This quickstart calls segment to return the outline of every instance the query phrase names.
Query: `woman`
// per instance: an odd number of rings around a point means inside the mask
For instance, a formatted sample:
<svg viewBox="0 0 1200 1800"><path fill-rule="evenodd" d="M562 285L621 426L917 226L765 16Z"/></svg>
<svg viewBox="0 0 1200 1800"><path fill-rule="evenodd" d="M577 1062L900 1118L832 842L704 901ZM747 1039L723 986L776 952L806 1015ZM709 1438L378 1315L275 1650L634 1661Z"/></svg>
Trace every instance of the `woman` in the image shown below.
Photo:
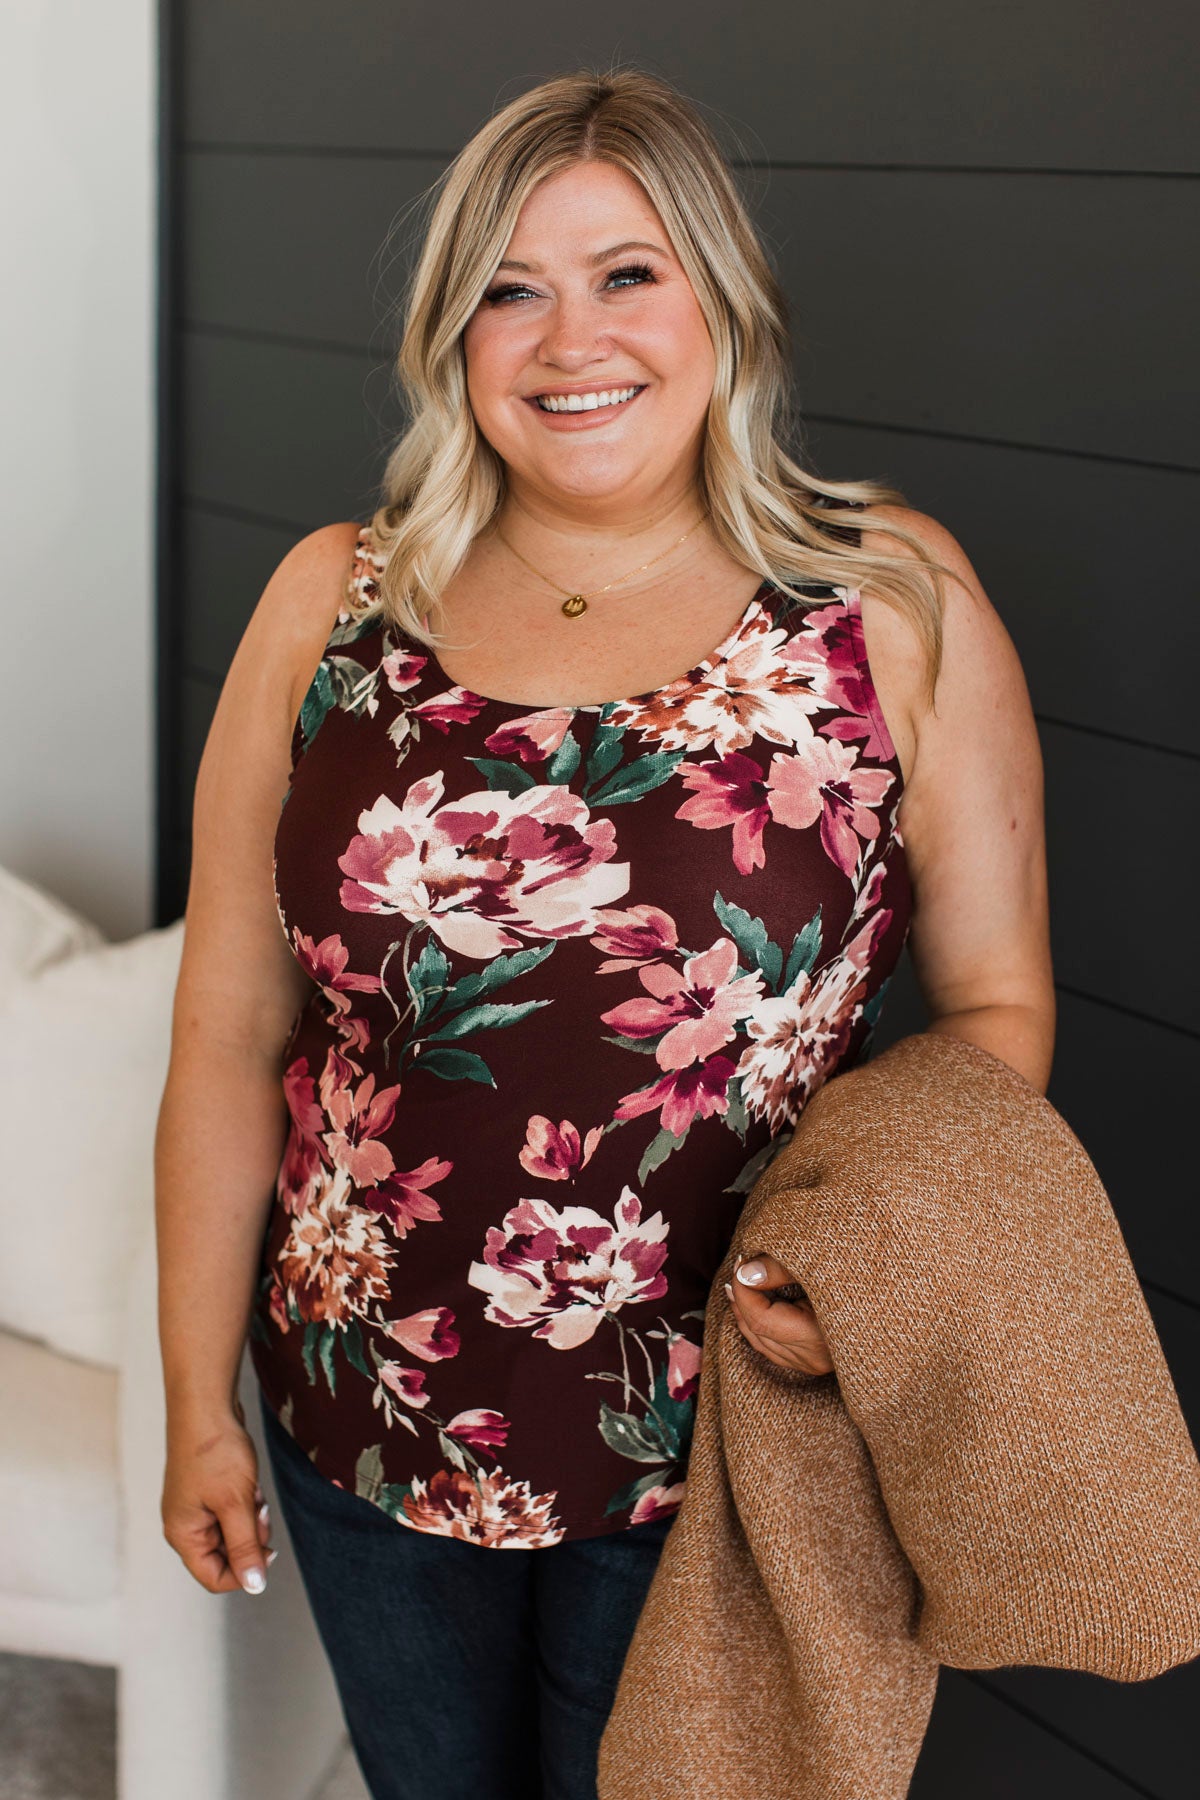
<svg viewBox="0 0 1200 1800"><path fill-rule="evenodd" d="M866 1053L887 982L907 936L933 1028L980 1042L1045 1091L1054 1039L1039 750L1023 676L1010 639L953 535L880 482L820 480L788 455L786 306L716 143L695 108L659 79L625 70L564 76L517 98L479 131L439 182L398 357L413 423L391 456L374 518L324 527L295 545L268 582L229 670L198 775L187 929L158 1147L161 1328L169 1411L163 1530L189 1570L211 1592L263 1585L270 1533L234 1385L247 1327L280 1500L365 1776L377 1800L417 1794L594 1795L596 1751L629 1637L684 1486L705 1299L746 1194L816 1086ZM769 1361L819 1374L832 1367L817 1322L783 1268L759 1258L728 1295L744 1335Z"/></svg>

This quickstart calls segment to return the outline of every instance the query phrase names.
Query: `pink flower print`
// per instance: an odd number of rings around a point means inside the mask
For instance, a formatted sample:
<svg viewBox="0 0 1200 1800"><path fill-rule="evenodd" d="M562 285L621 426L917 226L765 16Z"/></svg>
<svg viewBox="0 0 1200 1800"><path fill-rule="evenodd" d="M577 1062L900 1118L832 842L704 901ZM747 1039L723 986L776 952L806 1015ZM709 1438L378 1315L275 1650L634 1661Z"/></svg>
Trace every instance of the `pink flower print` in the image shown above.
<svg viewBox="0 0 1200 1800"><path fill-rule="evenodd" d="M496 1446L504 1447L511 1424L502 1414L491 1409L476 1408L456 1414L444 1427L445 1433L479 1450L490 1451Z"/></svg>
<svg viewBox="0 0 1200 1800"><path fill-rule="evenodd" d="M611 862L617 843L611 819L592 819L585 802L563 785L536 785L513 796L501 790L477 790L435 811L445 783L441 770L411 785L400 808L385 794L359 816L360 831L337 862L348 878L340 887L341 905L352 911L399 914L426 923L448 949L486 960L521 945L521 936L550 939L588 934L594 929L595 908L622 896L629 887L629 864Z"/></svg>
<svg viewBox="0 0 1200 1800"><path fill-rule="evenodd" d="M330 934L318 942L294 926L293 935L296 955L306 973L323 989L335 1010L345 1014L349 1009L348 992L379 992L382 986L380 975L347 973L349 951L338 934Z"/></svg>
<svg viewBox="0 0 1200 1800"><path fill-rule="evenodd" d="M428 660L427 656L402 647L383 657L380 667L389 687L395 693L402 694L411 690L419 681Z"/></svg>
<svg viewBox="0 0 1200 1800"><path fill-rule="evenodd" d="M676 923L669 914L653 904L641 903L626 910L608 909L597 912L598 929L589 942L598 950L619 953L598 965L598 973L617 972L669 954L679 946Z"/></svg>
<svg viewBox="0 0 1200 1800"><path fill-rule="evenodd" d="M373 1214L352 1200L350 1179L345 1170L324 1171L311 1204L296 1216L278 1258L278 1278L292 1292L300 1316L307 1321L324 1321L343 1329L356 1317L366 1313L369 1302L388 1298L388 1269L395 1256Z"/></svg>
<svg viewBox="0 0 1200 1800"><path fill-rule="evenodd" d="M865 977L870 975L877 948L893 917L892 908L879 908L874 911L853 938L844 946L841 955Z"/></svg>
<svg viewBox="0 0 1200 1800"><path fill-rule="evenodd" d="M534 1177L549 1180L566 1180L588 1163L603 1135L603 1126L590 1129L581 1147L579 1130L569 1120L563 1120L557 1127L544 1115L532 1115L528 1121L526 1142L518 1154L518 1160L527 1173Z"/></svg>
<svg viewBox="0 0 1200 1800"><path fill-rule="evenodd" d="M625 1185L616 1204L612 1222L582 1205L555 1209L548 1201L523 1199L506 1214L501 1227L488 1227L483 1261L471 1263L467 1282L487 1294L486 1318L506 1327L534 1327L532 1335L546 1340L556 1349L572 1349L590 1340L604 1317L629 1303L657 1298L668 1289L663 1269L668 1228L660 1212L642 1222L640 1199Z"/></svg>
<svg viewBox="0 0 1200 1800"><path fill-rule="evenodd" d="M372 1071L353 1090L348 1083L330 1087L326 1096L326 1107L332 1127L323 1137L332 1164L347 1171L355 1185L362 1188L372 1188L393 1172L394 1162L390 1149L378 1140L389 1128L394 1118L396 1101L401 1091L399 1084L374 1093L375 1076Z"/></svg>
<svg viewBox="0 0 1200 1800"><path fill-rule="evenodd" d="M373 1405L383 1405L386 1414L392 1419L396 1416L387 1399L387 1394L393 1395L405 1405L418 1410L422 1409L428 1405L430 1397L424 1390L426 1372L408 1368L396 1362L382 1362L377 1369L378 1384L373 1395Z"/></svg>
<svg viewBox="0 0 1200 1800"><path fill-rule="evenodd" d="M516 1481L499 1470L468 1475L464 1470L437 1470L427 1484L414 1474L402 1503L406 1521L419 1530L493 1547L538 1548L552 1545L563 1539L565 1529L553 1513L556 1492L534 1496L527 1481Z"/></svg>
<svg viewBox="0 0 1200 1800"><path fill-rule="evenodd" d="M862 917L878 905L887 867L886 861L882 859L875 862L866 880L857 892L852 912L852 920Z"/></svg>
<svg viewBox="0 0 1200 1800"><path fill-rule="evenodd" d="M778 743L791 744L799 721L820 708L822 701L810 692L806 677L793 670L779 653L788 636L787 628L774 626L770 613L759 603L751 609L732 642L710 669L699 674L692 670L645 699L618 703L610 721L652 738L665 749L683 749L691 755L711 745L721 758L750 744L756 735Z"/></svg>
<svg viewBox="0 0 1200 1800"><path fill-rule="evenodd" d="M690 1398L697 1389L702 1360L702 1350L700 1346L681 1336L675 1336L670 1346L667 1374L667 1389L671 1398L681 1401Z"/></svg>
<svg viewBox="0 0 1200 1800"><path fill-rule="evenodd" d="M769 814L766 781L761 765L748 756L733 753L719 762L685 764L677 771L683 786L694 790L695 797L684 802L674 815L702 829L733 828L732 853L735 867L744 875L765 864L762 836Z"/></svg>
<svg viewBox="0 0 1200 1800"><path fill-rule="evenodd" d="M728 1086L736 1066L727 1056L717 1055L705 1062L666 1074L645 1089L623 1096L614 1109L613 1119L626 1120L654 1110L659 1110L661 1126L677 1137L683 1137L696 1118L725 1113L728 1109Z"/></svg>
<svg viewBox="0 0 1200 1800"><path fill-rule="evenodd" d="M285 1210L293 1214L304 1212L313 1202L322 1177L323 1161L320 1137L325 1125L325 1115L317 1099L314 1078L309 1075L307 1057L301 1057L292 1063L284 1073L282 1086L290 1117L288 1135L276 1180L276 1194Z"/></svg>
<svg viewBox="0 0 1200 1800"><path fill-rule="evenodd" d="M673 1515L682 1505L686 1487L686 1479L668 1487L658 1486L649 1489L640 1495L630 1514L629 1525L636 1525L659 1517Z"/></svg>
<svg viewBox="0 0 1200 1800"><path fill-rule="evenodd" d="M286 1299L281 1285L276 1279L272 1284L269 1295L268 1304L269 1315L276 1328L282 1333L289 1331L291 1323L286 1306Z"/></svg>
<svg viewBox="0 0 1200 1800"><path fill-rule="evenodd" d="M454 1312L445 1306L434 1306L399 1318L380 1321L386 1335L403 1346L405 1350L430 1363L457 1355L461 1345L460 1334L453 1328Z"/></svg>
<svg viewBox="0 0 1200 1800"><path fill-rule="evenodd" d="M623 1035L634 1038L663 1035L654 1052L661 1069L676 1070L705 1060L734 1037L739 1022L754 1010L764 985L761 974L738 972L738 949L731 938L721 937L707 950L687 958L681 972L663 963L650 963L639 968L639 979L651 998L635 998L599 1015Z"/></svg>
<svg viewBox="0 0 1200 1800"><path fill-rule="evenodd" d="M546 761L561 745L571 724L573 714L566 708L547 708L507 721L484 739L485 747L495 755L511 760L515 757L521 764Z"/></svg>
<svg viewBox="0 0 1200 1800"><path fill-rule="evenodd" d="M860 840L869 841L879 836L880 822L876 812L894 778L889 770L862 766L857 750L839 742L815 736L791 755L775 754L767 776L768 802L772 816L779 824L802 830L820 819L822 845L834 864L852 879L859 860Z"/></svg>
<svg viewBox="0 0 1200 1800"><path fill-rule="evenodd" d="M783 995L766 997L745 1027L749 1041L737 1066L743 1098L750 1114L768 1119L772 1135L797 1116L806 1097L824 1082L827 1070L841 1059L848 1047L852 1027L860 1016L867 985L857 959L843 954L814 978L804 972Z"/></svg>
<svg viewBox="0 0 1200 1800"><path fill-rule="evenodd" d="M864 739L860 752L866 757L886 761L894 755L894 747L880 718L870 677L861 614L861 598L856 590L841 601L809 610L802 631L795 634L781 653L795 668L805 674L825 704L839 709L837 715L816 727L821 734L841 739Z"/></svg>
<svg viewBox="0 0 1200 1800"><path fill-rule="evenodd" d="M387 1218L394 1234L403 1240L418 1221L440 1221L443 1215L436 1199L426 1191L433 1183L443 1180L453 1169L453 1161L430 1156L414 1169L403 1171L392 1170L361 1199Z"/></svg>
<svg viewBox="0 0 1200 1800"><path fill-rule="evenodd" d="M471 694L458 685L418 703L410 709L410 715L434 727L446 735L451 725L468 723L488 704L484 697Z"/></svg>

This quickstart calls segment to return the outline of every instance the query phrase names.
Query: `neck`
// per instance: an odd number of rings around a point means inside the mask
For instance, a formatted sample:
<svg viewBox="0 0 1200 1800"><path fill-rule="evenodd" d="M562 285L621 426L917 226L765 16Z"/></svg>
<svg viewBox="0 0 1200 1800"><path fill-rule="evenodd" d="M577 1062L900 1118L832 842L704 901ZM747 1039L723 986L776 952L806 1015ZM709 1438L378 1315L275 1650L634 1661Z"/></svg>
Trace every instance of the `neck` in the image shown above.
<svg viewBox="0 0 1200 1800"><path fill-rule="evenodd" d="M636 559L638 553L648 556L694 526L706 509L693 481L688 481L647 501L631 502L628 497L605 496L598 499L546 494L511 483L494 522L507 540L533 561L544 558L549 566L569 563L573 569L605 568L615 561Z"/></svg>

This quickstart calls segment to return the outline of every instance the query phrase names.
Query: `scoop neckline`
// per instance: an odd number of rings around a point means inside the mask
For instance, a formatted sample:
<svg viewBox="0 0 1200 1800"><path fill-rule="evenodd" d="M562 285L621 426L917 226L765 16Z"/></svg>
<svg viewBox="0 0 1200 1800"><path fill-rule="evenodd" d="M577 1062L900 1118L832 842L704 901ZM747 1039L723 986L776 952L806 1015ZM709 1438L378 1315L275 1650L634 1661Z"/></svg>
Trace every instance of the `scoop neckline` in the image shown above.
<svg viewBox="0 0 1200 1800"><path fill-rule="evenodd" d="M769 576L763 580L733 627L706 657L668 682L642 692L589 703L542 703L511 700L484 694L453 681L443 667L435 650L415 639L411 640L436 674L451 688L487 706L519 714L561 712L573 715L581 713L600 713L619 706L634 706L650 702L683 683L689 683L710 675L729 658L755 613L762 609L763 598L776 589Z"/></svg>

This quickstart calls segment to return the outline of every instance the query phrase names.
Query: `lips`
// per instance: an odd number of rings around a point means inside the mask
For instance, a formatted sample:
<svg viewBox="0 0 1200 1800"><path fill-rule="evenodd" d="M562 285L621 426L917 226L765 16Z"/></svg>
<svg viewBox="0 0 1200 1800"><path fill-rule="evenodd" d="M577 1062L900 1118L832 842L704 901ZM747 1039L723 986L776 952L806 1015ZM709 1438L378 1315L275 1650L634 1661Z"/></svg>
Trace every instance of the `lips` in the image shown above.
<svg viewBox="0 0 1200 1800"><path fill-rule="evenodd" d="M543 390L542 395L524 395L525 402L532 407L541 422L555 429L577 430L592 425L604 425L635 404L646 390L645 384L628 383L623 385L606 388ZM616 393L625 392L631 387L635 390L628 399L592 406L580 405L551 410L538 404L539 399L547 396L565 398L572 394Z"/></svg>

